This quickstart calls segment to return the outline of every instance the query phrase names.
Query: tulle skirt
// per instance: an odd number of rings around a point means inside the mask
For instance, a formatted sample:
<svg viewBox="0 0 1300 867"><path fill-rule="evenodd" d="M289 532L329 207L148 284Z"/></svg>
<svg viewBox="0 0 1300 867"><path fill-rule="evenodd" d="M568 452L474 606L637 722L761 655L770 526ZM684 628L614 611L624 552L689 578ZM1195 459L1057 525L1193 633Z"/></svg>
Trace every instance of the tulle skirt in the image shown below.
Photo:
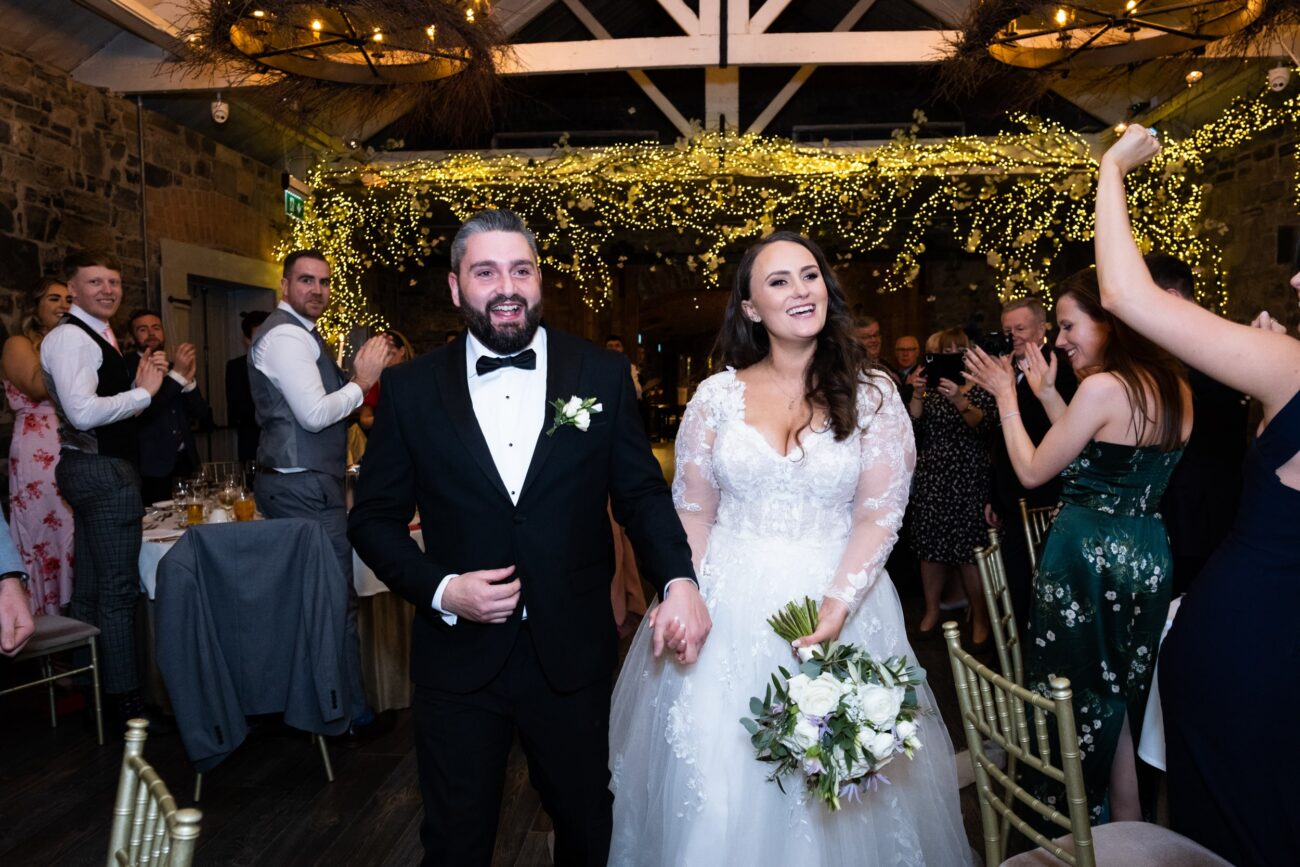
<svg viewBox="0 0 1300 867"><path fill-rule="evenodd" d="M918 690L919 702L928 712L921 722L922 749L911 762L901 755L883 769L890 783L833 813L805 791L801 775L787 775L783 790L767 779L773 766L757 761L741 718L749 715L750 696L761 695L779 665L793 671L797 663L789 648L767 625L766 618L793 599L822 598L844 549L844 538L810 542L735 537L719 526L713 532L699 581L714 624L697 664L682 667L667 652L657 661L652 655L651 634L644 623L636 635L614 692L610 734L612 785L615 795L611 865L934 865L974 864L962 822L952 746L928 686ZM904 655L914 658L906 639L900 603L893 585L884 575L844 627L840 640L855 643L877 656Z"/></svg>

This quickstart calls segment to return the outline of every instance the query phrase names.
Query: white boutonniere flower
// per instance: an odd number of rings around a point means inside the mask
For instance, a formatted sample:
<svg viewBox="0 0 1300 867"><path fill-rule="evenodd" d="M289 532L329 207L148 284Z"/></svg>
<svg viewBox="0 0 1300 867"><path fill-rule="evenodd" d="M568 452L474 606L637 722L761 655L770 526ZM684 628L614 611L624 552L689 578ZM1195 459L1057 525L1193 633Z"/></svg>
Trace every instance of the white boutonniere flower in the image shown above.
<svg viewBox="0 0 1300 867"><path fill-rule="evenodd" d="M567 402L558 398L550 404L554 407L554 414L551 427L545 432L549 436L553 435L557 429L567 426L573 426L583 432L587 431L590 425L592 415L603 411L603 407L597 398L582 398L573 395Z"/></svg>

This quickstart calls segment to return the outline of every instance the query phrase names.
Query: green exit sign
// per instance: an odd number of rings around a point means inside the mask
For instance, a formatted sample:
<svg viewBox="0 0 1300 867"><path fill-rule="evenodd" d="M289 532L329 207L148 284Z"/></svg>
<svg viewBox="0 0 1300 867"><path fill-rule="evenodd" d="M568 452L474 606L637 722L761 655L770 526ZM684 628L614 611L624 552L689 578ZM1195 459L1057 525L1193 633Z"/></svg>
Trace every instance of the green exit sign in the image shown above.
<svg viewBox="0 0 1300 867"><path fill-rule="evenodd" d="M299 220L304 219L305 207L305 198L293 190L287 188L284 192L284 202L285 214L290 217Z"/></svg>

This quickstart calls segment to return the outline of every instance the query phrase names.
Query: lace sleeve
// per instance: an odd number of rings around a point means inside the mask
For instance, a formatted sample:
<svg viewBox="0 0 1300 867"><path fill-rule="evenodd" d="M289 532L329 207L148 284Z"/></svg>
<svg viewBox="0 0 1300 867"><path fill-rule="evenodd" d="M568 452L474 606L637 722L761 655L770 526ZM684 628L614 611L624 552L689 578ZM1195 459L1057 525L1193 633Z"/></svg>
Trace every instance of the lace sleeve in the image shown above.
<svg viewBox="0 0 1300 867"><path fill-rule="evenodd" d="M835 575L826 595L844 602L852 612L858 606L875 584L896 541L907 505L916 457L915 443L911 420L893 384L878 377L875 381L881 392L880 407L868 420L860 434L861 468L853 504L852 529ZM867 399L872 405L877 399L873 396Z"/></svg>
<svg viewBox="0 0 1300 867"><path fill-rule="evenodd" d="M713 462L713 448L717 426L717 413L709 398L712 389L702 385L690 402L682 418L675 444L676 466L672 490L673 503L688 538L696 574L700 576L701 564L716 516L720 492L714 477Z"/></svg>

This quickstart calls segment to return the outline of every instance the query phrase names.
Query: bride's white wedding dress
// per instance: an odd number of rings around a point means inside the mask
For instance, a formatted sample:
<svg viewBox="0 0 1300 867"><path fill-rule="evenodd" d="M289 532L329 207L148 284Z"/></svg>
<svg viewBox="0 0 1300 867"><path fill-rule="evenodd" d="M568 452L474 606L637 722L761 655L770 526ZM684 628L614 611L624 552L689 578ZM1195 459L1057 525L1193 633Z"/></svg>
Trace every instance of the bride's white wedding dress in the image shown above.
<svg viewBox="0 0 1300 867"><path fill-rule="evenodd" d="M928 687L918 690L920 705L931 712L921 723L922 749L911 762L900 756L883 770L890 782L833 814L808 794L795 774L784 779L785 792L766 779L772 766L758 762L740 718L749 715L749 697L761 694L778 666L796 666L790 647L774 634L765 619L792 600L834 596L853 610L840 636L878 656L911 655L897 593L883 569L906 508L915 454L912 426L892 381L880 374L858 389L860 432L839 443L830 431L804 434L802 446L783 458L745 418L744 385L730 369L704 380L686 411L676 443L677 467L672 496L690 540L713 628L695 666L678 665L669 651L656 661L645 623L637 633L615 688L610 733L612 784L615 795L611 865L967 865L973 861L962 823L952 746Z"/></svg>

